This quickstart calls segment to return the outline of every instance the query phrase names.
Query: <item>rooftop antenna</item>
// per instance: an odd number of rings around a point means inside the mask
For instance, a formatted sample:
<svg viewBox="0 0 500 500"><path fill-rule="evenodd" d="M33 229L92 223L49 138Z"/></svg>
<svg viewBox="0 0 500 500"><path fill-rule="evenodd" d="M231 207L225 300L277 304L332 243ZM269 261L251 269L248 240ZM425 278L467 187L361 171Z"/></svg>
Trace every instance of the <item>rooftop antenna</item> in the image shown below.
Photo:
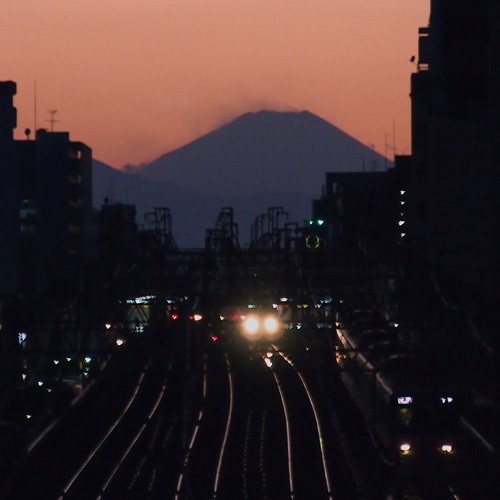
<svg viewBox="0 0 500 500"><path fill-rule="evenodd" d="M396 131L395 118L393 118L393 159L395 162L396 158Z"/></svg>
<svg viewBox="0 0 500 500"><path fill-rule="evenodd" d="M54 132L54 123L60 120L54 120L54 115L56 114L58 110L56 109L51 109L53 110L48 110L48 111L51 116L51 118L47 120L50 123L51 127L51 132Z"/></svg>
<svg viewBox="0 0 500 500"><path fill-rule="evenodd" d="M35 135L36 137L37 125L37 88L36 79L34 79L34 129Z"/></svg>
<svg viewBox="0 0 500 500"><path fill-rule="evenodd" d="M387 139L388 135L386 132L385 137L384 154L384 167L387 171L387 156L388 144Z"/></svg>

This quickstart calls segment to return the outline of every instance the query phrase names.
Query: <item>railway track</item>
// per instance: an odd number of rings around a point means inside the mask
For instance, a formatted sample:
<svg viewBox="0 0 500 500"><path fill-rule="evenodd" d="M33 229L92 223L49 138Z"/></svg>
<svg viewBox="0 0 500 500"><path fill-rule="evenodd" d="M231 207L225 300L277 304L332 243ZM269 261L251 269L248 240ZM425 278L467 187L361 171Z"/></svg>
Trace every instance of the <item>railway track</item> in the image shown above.
<svg viewBox="0 0 500 500"><path fill-rule="evenodd" d="M2 498L87 499L171 498L181 500L193 498L219 499L362 500L473 500L482 499L471 476L465 485L455 481L426 484L422 481L400 481L376 461L359 418L341 385L324 344L315 346L298 335L259 348L239 339L200 342L202 349L193 353L188 367L180 353L168 347L134 346L130 352L111 360L102 377L92 388L31 451L17 470ZM483 468L482 476L488 481L495 468Z"/></svg>
<svg viewBox="0 0 500 500"><path fill-rule="evenodd" d="M271 345L268 350L251 349L243 343L235 342L219 347L225 352L226 376L222 374L222 352L217 353L219 359L209 371L206 408L199 432L198 443L194 443L190 462L187 466L191 475L198 478L194 492L201 497L207 497L207 491L215 498L310 499L328 499L359 498L346 485L344 468L332 472L332 456L338 457L337 440L333 438L335 430L326 412L324 403L316 401L317 391L311 391L305 375L298 370L291 358ZM219 465L214 470L215 456ZM210 484L215 485L210 492Z"/></svg>

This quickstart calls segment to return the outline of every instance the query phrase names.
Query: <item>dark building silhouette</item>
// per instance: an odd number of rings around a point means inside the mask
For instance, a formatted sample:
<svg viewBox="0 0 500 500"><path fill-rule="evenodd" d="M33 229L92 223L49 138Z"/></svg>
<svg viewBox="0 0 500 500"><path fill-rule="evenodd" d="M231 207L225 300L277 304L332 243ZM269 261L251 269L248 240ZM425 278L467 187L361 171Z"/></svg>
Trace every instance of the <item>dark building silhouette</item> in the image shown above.
<svg viewBox="0 0 500 500"><path fill-rule="evenodd" d="M6 82L0 82L0 173L1 177L0 188L0 295L5 295L17 289L17 274L15 270L18 251L18 238L12 239L11 236L16 233L18 226L19 208L12 193L17 191L17 177L13 166L15 162L15 144L13 138L13 131L17 124L17 112L13 104L13 99L16 92L16 84L10 80Z"/></svg>
<svg viewBox="0 0 500 500"><path fill-rule="evenodd" d="M67 330L62 323L71 317L67 313L81 291L84 270L92 248L92 157L90 148L82 143L70 141L68 133L38 130L34 140L14 140L14 133L17 123L13 98L16 93L16 83L8 81L0 83L0 362L3 384L0 390L0 418L16 408L14 387L18 388L32 370L46 361L42 353L54 348L60 349L64 344L62 337Z"/></svg>
<svg viewBox="0 0 500 500"><path fill-rule="evenodd" d="M500 2L492 0L431 0L430 26L419 29L419 50L417 70L411 77L412 125L412 151L410 197L411 206L408 236L411 242L412 256L411 266L423 275L429 276L448 298L467 307L478 317L488 314L500 297L499 231L500 211L500 199L498 195L500 158L500 108L499 104L500 72Z"/></svg>
<svg viewBox="0 0 500 500"><path fill-rule="evenodd" d="M25 300L36 300L41 297L63 297L69 300L78 290L81 268L91 249L92 185L92 160L91 149L81 142L70 141L69 133L38 130L34 140L13 140L13 131L16 126L15 111L12 100L17 86L12 82L0 82L0 191L0 241L0 295L20 296Z"/></svg>
<svg viewBox="0 0 500 500"><path fill-rule="evenodd" d="M393 167L385 171L357 172L326 172L326 181L322 198L313 202L313 219L308 223L314 228L308 230L325 240L325 247L350 257L366 255L381 263L396 264L400 259L406 246L406 204L410 165L410 156L396 156Z"/></svg>
<svg viewBox="0 0 500 500"><path fill-rule="evenodd" d="M135 205L124 204L120 203L110 203L106 200L99 213L98 234L98 248L101 265L101 276L107 283L116 278L119 271L123 272L137 259L138 245L138 228L136 222L136 209Z"/></svg>

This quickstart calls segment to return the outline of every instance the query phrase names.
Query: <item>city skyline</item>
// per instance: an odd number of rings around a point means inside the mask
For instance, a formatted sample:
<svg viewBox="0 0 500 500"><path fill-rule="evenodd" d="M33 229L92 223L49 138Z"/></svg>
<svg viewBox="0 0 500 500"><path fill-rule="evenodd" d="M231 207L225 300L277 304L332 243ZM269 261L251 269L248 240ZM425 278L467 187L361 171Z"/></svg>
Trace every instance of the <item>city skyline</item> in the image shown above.
<svg viewBox="0 0 500 500"><path fill-rule="evenodd" d="M399 154L410 153L410 75L416 68L409 60L417 53L417 30L428 23L430 2L382 0L376 4L363 0L357 2L316 0L309 2L275 0L271 3L258 0L233 4L226 0L162 2L155 0L117 2L92 0L71 6L61 0L41 4L31 0L21 3L7 0L1 22L0 41L9 51L2 64L0 79L17 81L17 94L14 102L18 112L17 139L23 139L25 128L42 128L69 131L73 140L83 141L92 148L94 157L118 169L127 163L146 163L203 135L246 112L267 109L282 111L311 111L382 154L393 155L393 141Z"/></svg>

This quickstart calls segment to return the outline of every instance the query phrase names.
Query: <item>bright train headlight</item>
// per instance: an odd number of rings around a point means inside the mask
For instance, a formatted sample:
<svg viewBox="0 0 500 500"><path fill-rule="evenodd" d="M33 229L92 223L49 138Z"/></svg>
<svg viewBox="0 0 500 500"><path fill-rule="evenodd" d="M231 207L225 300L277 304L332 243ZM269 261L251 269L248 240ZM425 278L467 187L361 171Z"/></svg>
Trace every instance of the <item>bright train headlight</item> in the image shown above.
<svg viewBox="0 0 500 500"><path fill-rule="evenodd" d="M268 317L264 319L264 328L266 332L267 333L271 334L275 334L278 330L279 327L278 322L275 317Z"/></svg>
<svg viewBox="0 0 500 500"><path fill-rule="evenodd" d="M400 451L402 455L407 455L409 454L411 450L411 446L409 443L405 442L400 445Z"/></svg>
<svg viewBox="0 0 500 500"><path fill-rule="evenodd" d="M442 446L441 444L440 451L444 454L449 454L453 452L453 446L450 444L443 444Z"/></svg>
<svg viewBox="0 0 500 500"><path fill-rule="evenodd" d="M252 316L245 318L244 322L243 323L243 328L245 333L250 336L254 336L258 334L260 329L260 324L257 318Z"/></svg>

